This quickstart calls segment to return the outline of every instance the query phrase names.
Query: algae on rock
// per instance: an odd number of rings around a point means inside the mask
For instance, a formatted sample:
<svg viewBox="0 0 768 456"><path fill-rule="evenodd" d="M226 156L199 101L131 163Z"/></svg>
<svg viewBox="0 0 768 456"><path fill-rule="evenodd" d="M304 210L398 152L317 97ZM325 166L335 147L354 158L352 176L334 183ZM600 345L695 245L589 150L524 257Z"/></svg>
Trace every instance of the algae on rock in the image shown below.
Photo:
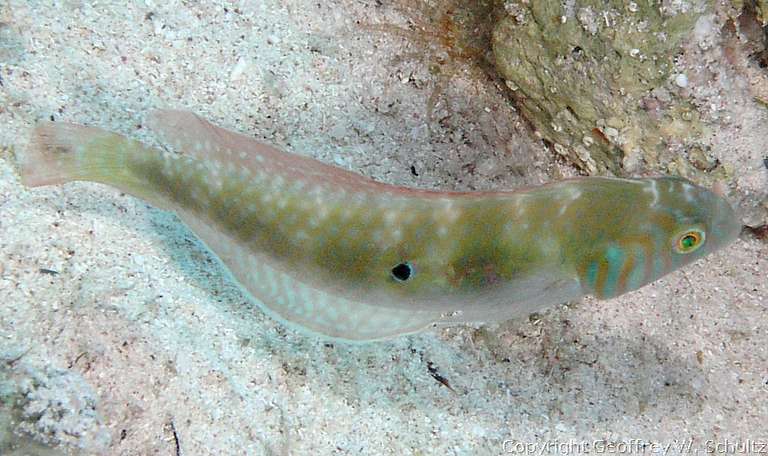
<svg viewBox="0 0 768 456"><path fill-rule="evenodd" d="M745 9L752 10L757 20L764 26L768 25L768 0L731 0L730 3L732 13L731 15L734 19L740 15Z"/></svg>
<svg viewBox="0 0 768 456"><path fill-rule="evenodd" d="M514 93L524 115L557 150L587 172L623 174L623 170L635 171L643 160L650 168L659 167L659 155L668 143L695 144L704 128L693 105L674 92L688 83L684 75L675 75L673 60L683 40L691 33L700 17L711 13L712 2L666 1L661 2L610 0L537 0L533 1L506 1L507 16L496 25L493 36L493 51L498 70Z"/></svg>

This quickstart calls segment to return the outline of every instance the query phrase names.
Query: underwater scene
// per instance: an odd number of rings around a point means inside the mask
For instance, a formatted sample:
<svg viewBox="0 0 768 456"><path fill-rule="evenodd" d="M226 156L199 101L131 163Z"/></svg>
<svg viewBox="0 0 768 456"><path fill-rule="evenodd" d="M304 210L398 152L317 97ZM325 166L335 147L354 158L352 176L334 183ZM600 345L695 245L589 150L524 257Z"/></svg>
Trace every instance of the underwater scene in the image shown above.
<svg viewBox="0 0 768 456"><path fill-rule="evenodd" d="M768 454L768 76L768 4L763 0L556 0L330 0L154 1L6 0L0 4L0 455L365 455Z"/></svg>

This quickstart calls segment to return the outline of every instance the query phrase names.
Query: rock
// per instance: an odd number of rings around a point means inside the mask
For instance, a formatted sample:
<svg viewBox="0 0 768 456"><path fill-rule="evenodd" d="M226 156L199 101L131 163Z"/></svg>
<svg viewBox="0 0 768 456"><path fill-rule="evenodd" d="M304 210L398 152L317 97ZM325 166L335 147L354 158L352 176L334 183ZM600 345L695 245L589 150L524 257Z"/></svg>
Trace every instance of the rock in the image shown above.
<svg viewBox="0 0 768 456"><path fill-rule="evenodd" d="M640 153L642 160L652 168L656 166L657 151L667 143L683 141L701 134L703 128L690 102L677 92L688 83L685 75L674 76L673 58L683 40L692 34L699 18L711 15L711 5L697 9L684 2L665 2L660 6L643 2L580 0L565 3L557 0L538 0L534 2L507 1L505 11L514 12L499 21L493 33L493 51L497 69L505 79L526 118L536 127L544 138L569 149L582 148L569 155L578 166L587 171L594 167L597 173L623 174L622 164L627 155ZM579 158L589 156L589 162ZM600 119L611 119L607 124ZM638 163L637 157L629 162Z"/></svg>

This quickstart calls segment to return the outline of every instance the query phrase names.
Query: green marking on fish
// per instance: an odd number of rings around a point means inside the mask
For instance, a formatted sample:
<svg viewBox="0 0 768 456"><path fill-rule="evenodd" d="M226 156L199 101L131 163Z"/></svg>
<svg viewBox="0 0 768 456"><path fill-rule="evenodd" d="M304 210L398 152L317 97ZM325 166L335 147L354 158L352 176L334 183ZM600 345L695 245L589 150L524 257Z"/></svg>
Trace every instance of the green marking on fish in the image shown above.
<svg viewBox="0 0 768 456"><path fill-rule="evenodd" d="M298 155L290 154L214 126L190 113L158 110L148 123L158 129L180 154L159 151L110 132L72 124L44 122L37 127L32 147L18 157L23 182L31 187L83 179L111 185L175 213L208 245L246 292L271 315L287 323L328 336L348 340L372 340L418 331L432 325L496 321L521 315L589 294L607 299L638 288L733 241L742 227L726 200L681 178L620 179L608 178L573 179L518 191L470 192L437 192L390 186Z"/></svg>

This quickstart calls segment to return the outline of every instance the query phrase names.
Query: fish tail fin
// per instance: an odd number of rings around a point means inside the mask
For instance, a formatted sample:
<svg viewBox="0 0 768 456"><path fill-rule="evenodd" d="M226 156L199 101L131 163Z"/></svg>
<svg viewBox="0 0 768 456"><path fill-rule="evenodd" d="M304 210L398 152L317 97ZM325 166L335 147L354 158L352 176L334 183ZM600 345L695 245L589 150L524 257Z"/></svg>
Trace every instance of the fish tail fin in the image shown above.
<svg viewBox="0 0 768 456"><path fill-rule="evenodd" d="M101 129L68 123L46 121L38 124L35 128L29 148L14 153L23 185L33 187L58 184L76 180L96 181L110 183L123 177L127 177L128 171L125 166L126 154L141 144L121 136Z"/></svg>

